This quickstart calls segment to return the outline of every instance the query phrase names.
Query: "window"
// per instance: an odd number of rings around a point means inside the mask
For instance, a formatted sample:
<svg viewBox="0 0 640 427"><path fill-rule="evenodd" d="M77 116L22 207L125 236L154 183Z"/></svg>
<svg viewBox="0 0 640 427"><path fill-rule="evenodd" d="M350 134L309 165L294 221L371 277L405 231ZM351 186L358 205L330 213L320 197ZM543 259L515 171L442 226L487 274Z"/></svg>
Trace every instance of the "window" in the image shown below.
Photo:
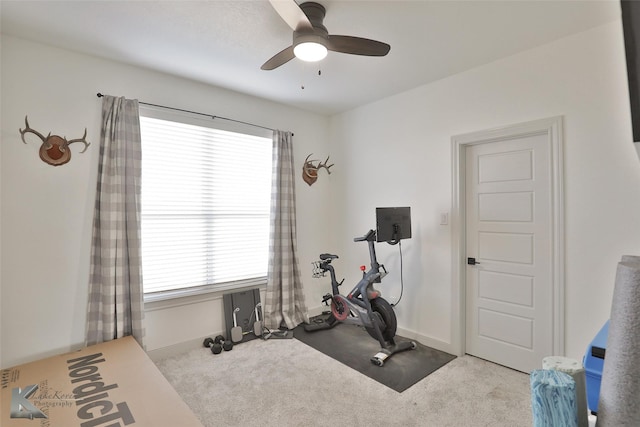
<svg viewBox="0 0 640 427"><path fill-rule="evenodd" d="M142 246L142 261L145 301L266 284L268 252L272 149L271 137L243 133L212 127L213 119L202 120L173 113L161 112L141 108L142 162L141 232Z"/></svg>

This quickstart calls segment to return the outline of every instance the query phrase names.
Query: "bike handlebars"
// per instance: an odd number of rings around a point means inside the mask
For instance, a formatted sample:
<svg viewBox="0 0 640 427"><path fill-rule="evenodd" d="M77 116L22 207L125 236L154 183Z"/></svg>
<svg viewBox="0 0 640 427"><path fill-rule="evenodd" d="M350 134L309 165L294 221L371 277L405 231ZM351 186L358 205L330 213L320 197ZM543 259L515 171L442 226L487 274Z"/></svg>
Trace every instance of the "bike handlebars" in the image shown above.
<svg viewBox="0 0 640 427"><path fill-rule="evenodd" d="M375 241L376 235L376 231L373 230L369 230L369 231L365 236L361 237L354 238L354 242L365 241Z"/></svg>

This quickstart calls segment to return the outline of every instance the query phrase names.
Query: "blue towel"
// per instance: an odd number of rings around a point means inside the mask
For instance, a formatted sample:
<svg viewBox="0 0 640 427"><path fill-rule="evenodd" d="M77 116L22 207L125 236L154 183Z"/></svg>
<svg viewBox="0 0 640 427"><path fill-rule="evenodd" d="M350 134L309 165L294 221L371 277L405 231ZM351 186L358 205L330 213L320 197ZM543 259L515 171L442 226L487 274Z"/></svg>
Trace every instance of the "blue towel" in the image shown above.
<svg viewBox="0 0 640 427"><path fill-rule="evenodd" d="M552 370L533 370L530 377L533 420L533 427L578 427L576 397L576 386L575 382L571 376L563 372Z"/></svg>

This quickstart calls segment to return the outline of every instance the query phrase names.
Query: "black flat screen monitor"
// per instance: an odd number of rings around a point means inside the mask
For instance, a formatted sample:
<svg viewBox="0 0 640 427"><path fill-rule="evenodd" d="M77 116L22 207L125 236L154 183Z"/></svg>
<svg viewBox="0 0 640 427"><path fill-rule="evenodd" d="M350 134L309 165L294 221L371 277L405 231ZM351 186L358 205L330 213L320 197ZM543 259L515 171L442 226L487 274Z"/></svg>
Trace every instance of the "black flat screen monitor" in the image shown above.
<svg viewBox="0 0 640 427"><path fill-rule="evenodd" d="M377 242L397 242L402 239L406 239L411 238L411 214L410 207L384 207L376 209Z"/></svg>
<svg viewBox="0 0 640 427"><path fill-rule="evenodd" d="M627 71L628 83L629 88L633 139L636 142L640 142L640 1L634 0L621 0L622 21L625 47Z"/></svg>

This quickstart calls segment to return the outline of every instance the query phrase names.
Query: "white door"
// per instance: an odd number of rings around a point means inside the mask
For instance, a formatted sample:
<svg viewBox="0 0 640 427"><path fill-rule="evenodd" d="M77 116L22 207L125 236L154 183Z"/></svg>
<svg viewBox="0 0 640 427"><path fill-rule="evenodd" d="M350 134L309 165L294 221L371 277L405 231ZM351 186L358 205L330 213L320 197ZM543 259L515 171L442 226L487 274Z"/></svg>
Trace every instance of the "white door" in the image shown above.
<svg viewBox="0 0 640 427"><path fill-rule="evenodd" d="M475 258L476 264L471 259L466 267L466 353L527 373L540 368L543 358L553 354L553 290L553 206L551 149L548 134L516 136L466 147L465 195L466 229L466 258Z"/></svg>

